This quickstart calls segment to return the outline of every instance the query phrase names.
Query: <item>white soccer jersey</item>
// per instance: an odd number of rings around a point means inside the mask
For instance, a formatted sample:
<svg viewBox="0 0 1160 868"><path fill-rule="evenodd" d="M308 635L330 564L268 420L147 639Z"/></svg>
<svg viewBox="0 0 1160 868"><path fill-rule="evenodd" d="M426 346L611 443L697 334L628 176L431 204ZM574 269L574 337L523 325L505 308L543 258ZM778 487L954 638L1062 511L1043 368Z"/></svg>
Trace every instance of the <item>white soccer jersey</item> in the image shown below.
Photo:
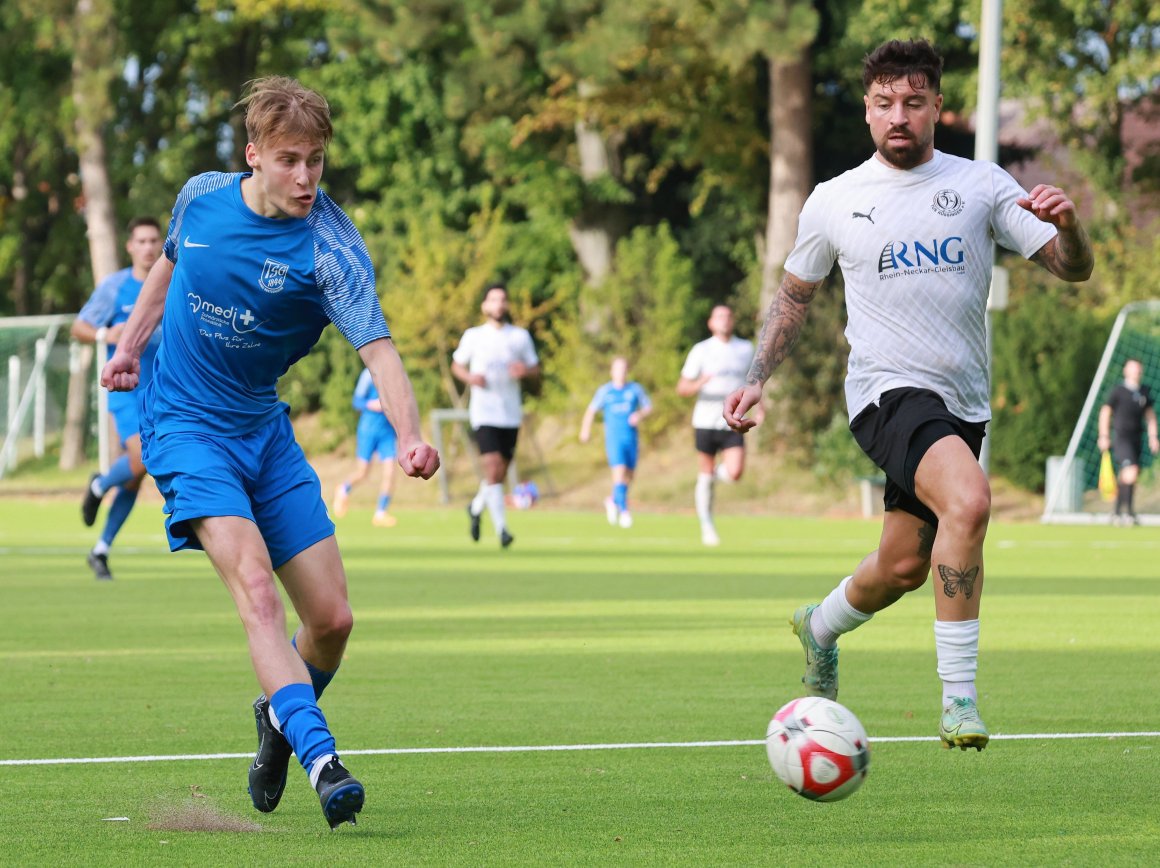
<svg viewBox="0 0 1160 868"><path fill-rule="evenodd" d="M700 389L693 413L692 424L694 428L705 429L727 430L728 426L722 415L724 399L732 392L743 386L754 354L753 342L733 336L727 342L713 337L698 343L689 352L681 372L682 377L692 381L706 374L713 374L712 378Z"/></svg>
<svg viewBox="0 0 1160 868"><path fill-rule="evenodd" d="M490 426L508 428L519 428L522 420L522 405L519 381L510 375L508 368L512 362L521 362L528 366L538 365L538 357L528 330L505 323L500 329L490 325L475 326L465 332L453 354L454 361L467 367L470 373L484 375L487 384L483 387L471 386L469 407L470 427Z"/></svg>
<svg viewBox="0 0 1160 868"><path fill-rule="evenodd" d="M845 396L851 420L886 390L899 387L927 388L941 395L951 413L969 422L990 420L989 376L985 334L985 310L992 272L991 240L1028 258L1056 235L1056 228L1017 206L1016 199L1027 195L1009 174L993 163L960 158L935 151L931 160L911 170L896 170L874 156L858 167L816 187L802 210L795 247L785 264L785 271L808 283L824 279L837 259L845 279L849 357Z"/></svg>

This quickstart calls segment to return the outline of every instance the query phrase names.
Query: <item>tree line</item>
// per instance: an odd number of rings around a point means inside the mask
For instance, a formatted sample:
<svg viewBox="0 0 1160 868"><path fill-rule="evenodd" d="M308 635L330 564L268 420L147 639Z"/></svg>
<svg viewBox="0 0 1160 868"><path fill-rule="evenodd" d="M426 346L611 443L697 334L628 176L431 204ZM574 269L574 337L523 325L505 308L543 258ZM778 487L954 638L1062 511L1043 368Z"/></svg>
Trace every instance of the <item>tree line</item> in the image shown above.
<svg viewBox="0 0 1160 868"><path fill-rule="evenodd" d="M944 52L945 114L965 118L974 110L979 0L642 0L632 4L581 0L5 0L0 18L0 316L76 311L98 277L118 266L121 225L138 213L166 218L182 182L197 171L243 169L244 128L232 107L246 81L265 74L291 74L328 96L337 125L322 185L355 219L376 261L383 305L426 408L461 402L446 361L461 331L476 321L483 282L502 278L511 289L516 319L531 329L545 355L544 411L565 410L603 379L608 357L624 352L661 405L651 424L660 429L684 410L671 394L681 360L714 303L730 302L749 334L772 293L796 230L796 215L813 185L861 162L871 153L861 103L860 58L885 38L925 36ZM1097 277L1077 289L1048 288L1032 268L1015 267L1006 329L1019 328L1020 300L1050 293L1062 336L1057 362L1041 373L1083 370L1102 323L1125 301L1153 293L1148 279L1159 252L1154 236L1132 222L1141 207L1156 207L1159 156L1134 156L1123 145L1126 118L1151 104L1160 76L1159 29L1148 1L1032 0L1006 7L1002 91L1048 125L1083 185L1082 202L1097 248ZM840 279L819 294L806 333L775 384L777 412L765 435L788 441L808 460L840 407L845 357ZM295 409L323 410L343 433L358 358L332 333L282 384ZM1038 391L1075 418L1067 388L1010 375L999 352L995 374L997 413L1038 412ZM974 147L964 123L939 128L936 146L969 157Z"/></svg>

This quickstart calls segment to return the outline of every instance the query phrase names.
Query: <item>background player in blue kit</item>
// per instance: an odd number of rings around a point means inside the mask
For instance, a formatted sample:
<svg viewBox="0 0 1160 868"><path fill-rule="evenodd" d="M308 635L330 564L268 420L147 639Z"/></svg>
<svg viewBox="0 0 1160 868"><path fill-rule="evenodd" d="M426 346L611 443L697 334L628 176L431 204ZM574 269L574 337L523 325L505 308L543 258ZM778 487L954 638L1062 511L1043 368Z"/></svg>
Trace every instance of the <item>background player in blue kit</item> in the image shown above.
<svg viewBox="0 0 1160 868"><path fill-rule="evenodd" d="M596 412L602 413L605 428L605 446L612 477L612 495L604 502L609 523L625 528L632 527L632 518L628 506L628 487L632 480L637 463L639 450L639 423L653 408L643 388L637 382L628 382L628 361L623 357L613 358L610 370L611 381L598 388L583 417L580 433L581 442L588 443Z"/></svg>
<svg viewBox="0 0 1160 868"><path fill-rule="evenodd" d="M330 827L353 820L364 804L364 786L344 768L317 701L339 667L353 623L343 567L317 477L294 438L286 404L277 399L276 380L316 343L325 325L333 322L360 353L399 436L399 463L409 476L429 478L439 467L438 453L422 440L413 390L390 336L376 292L374 270L361 236L341 209L318 186L332 129L327 101L292 79L278 77L255 80L239 105L245 108L247 174L207 173L190 178L177 198L162 257L150 272L116 352L101 374L107 388L126 391L139 386L141 352L163 315L163 336L154 375L141 401L143 458L164 497L170 549L204 549L232 596L247 636L250 656L263 693L254 704L260 747L249 773L250 796L258 811L273 811L283 794L291 752L307 771ZM287 639L285 613L274 575L281 581L301 621L292 641Z"/></svg>
<svg viewBox="0 0 1160 868"><path fill-rule="evenodd" d="M373 525L381 527L394 527L398 520L387 512L392 494L397 439L395 431L385 416L370 371L364 368L357 382L351 405L361 413L357 429L356 466L354 473L338 486L334 495L333 512L336 517L342 518L347 512L350 493L354 485L365 479L368 473L371 459L377 454L382 467L382 474L376 510L372 519Z"/></svg>
<svg viewBox="0 0 1160 868"><path fill-rule="evenodd" d="M94 524L104 495L113 489L117 490L100 536L87 557L87 562L98 580L111 580L113 576L108 565L108 554L114 539L128 517L137 499L140 483L146 473L141 457L140 426L138 410L138 394L111 393L109 397L109 410L115 420L117 435L125 452L109 467L108 473L92 475L82 501L82 520L87 527ZM152 217L142 216L129 221L126 247L132 265L114 273L99 284L74 321L71 330L72 338L84 343L108 342L110 357L136 302L144 280L161 254L162 240L159 222ZM141 357L141 375L144 383L150 378L161 335L157 330L150 339Z"/></svg>

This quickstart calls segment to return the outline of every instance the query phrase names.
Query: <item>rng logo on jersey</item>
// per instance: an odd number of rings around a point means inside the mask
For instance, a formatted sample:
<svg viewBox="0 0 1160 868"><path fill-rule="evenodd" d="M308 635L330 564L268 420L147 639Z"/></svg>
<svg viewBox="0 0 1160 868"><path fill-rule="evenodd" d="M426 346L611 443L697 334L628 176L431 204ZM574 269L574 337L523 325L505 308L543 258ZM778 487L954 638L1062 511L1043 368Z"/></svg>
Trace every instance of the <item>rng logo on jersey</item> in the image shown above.
<svg viewBox="0 0 1160 868"><path fill-rule="evenodd" d="M288 272L289 266L267 257L265 261L259 281L260 288L269 293L278 293L284 288Z"/></svg>
<svg viewBox="0 0 1160 868"><path fill-rule="evenodd" d="M902 241L890 241L883 247L879 257L878 270L881 280L891 279L899 276L932 273L965 273L965 250L961 236L951 236L942 240L932 239L929 245L923 241L906 242Z"/></svg>

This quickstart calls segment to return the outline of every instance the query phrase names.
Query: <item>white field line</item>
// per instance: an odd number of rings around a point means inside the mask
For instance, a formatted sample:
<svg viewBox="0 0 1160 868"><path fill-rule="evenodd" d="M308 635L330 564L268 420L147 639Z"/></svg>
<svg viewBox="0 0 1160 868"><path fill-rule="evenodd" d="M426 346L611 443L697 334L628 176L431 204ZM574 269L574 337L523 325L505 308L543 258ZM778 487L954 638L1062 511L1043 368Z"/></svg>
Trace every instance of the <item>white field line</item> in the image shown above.
<svg viewBox="0 0 1160 868"><path fill-rule="evenodd" d="M342 751L343 756L423 754L515 753L530 752L565 752L611 750L666 749L757 746L765 744L763 739L741 740L643 743L609 743L525 746L483 746L392 748L349 750ZM0 760L0 766L60 765L196 761L252 758L252 753L228 753L72 758L16 759ZM1160 737L1160 731L1131 732L994 734L991 740L1043 740L1153 738ZM871 737L871 743L905 743L938 741L937 737L915 736Z"/></svg>

